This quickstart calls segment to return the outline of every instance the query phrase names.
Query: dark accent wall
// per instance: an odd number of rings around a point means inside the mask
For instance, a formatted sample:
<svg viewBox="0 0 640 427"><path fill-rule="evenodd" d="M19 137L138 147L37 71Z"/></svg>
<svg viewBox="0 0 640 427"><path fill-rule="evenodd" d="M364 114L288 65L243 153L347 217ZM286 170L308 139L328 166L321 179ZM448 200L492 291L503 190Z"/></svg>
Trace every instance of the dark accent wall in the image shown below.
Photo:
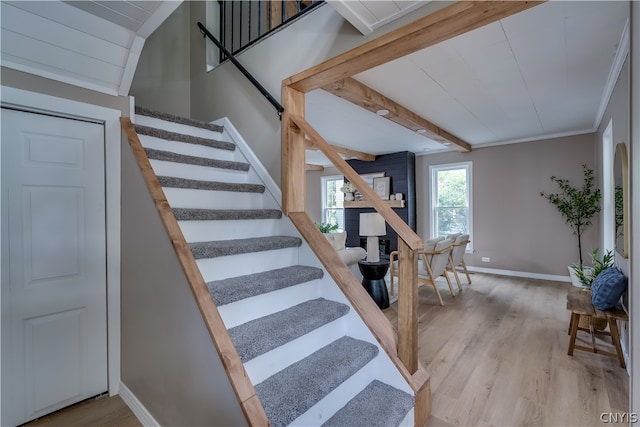
<svg viewBox="0 0 640 427"><path fill-rule="evenodd" d="M415 231L416 225L415 154L407 151L377 156L375 161L371 162L352 160L347 161L354 170L360 174L364 174L380 172L385 172L385 176L390 177L391 194L403 193L405 200L405 208L394 208L395 212ZM359 225L359 214L365 212L374 212L373 208L346 208L345 213L345 228L347 232L347 246L360 246ZM387 223L387 234L380 239L390 239L390 251L397 250L397 234Z"/></svg>

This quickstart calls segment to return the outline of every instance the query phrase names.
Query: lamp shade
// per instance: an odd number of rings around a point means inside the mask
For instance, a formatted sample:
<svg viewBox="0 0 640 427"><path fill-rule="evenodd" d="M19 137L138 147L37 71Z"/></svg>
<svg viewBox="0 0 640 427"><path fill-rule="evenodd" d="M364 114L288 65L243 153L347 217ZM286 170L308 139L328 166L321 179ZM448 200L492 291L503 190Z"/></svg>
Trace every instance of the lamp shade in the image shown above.
<svg viewBox="0 0 640 427"><path fill-rule="evenodd" d="M361 213L360 215L359 236L384 236L386 233L386 228L384 219L377 211L372 213Z"/></svg>

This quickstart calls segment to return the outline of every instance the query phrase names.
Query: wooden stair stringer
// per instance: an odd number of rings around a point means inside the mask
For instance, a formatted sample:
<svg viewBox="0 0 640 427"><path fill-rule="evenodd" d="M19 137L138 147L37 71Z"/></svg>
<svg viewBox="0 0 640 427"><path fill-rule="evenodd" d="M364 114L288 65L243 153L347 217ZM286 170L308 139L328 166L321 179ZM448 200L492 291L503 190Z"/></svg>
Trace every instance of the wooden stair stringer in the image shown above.
<svg viewBox="0 0 640 427"><path fill-rule="evenodd" d="M129 117L120 117L121 125L126 134L135 158L158 211L162 222L176 252L178 259L192 291L197 305L213 343L217 351L242 410L249 425L268 425L269 421L229 334L217 309L195 260L169 204L131 121Z"/></svg>

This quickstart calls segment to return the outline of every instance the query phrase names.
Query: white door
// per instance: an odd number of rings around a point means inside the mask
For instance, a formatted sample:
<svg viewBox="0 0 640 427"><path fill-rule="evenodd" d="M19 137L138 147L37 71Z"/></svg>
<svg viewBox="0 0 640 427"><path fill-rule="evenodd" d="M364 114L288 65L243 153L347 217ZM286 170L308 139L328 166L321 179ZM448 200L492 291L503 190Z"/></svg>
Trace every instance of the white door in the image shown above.
<svg viewBox="0 0 640 427"><path fill-rule="evenodd" d="M13 426L41 416L107 390L106 253L105 212L104 129L102 124L6 109L2 108L1 119L2 295L1 426Z"/></svg>

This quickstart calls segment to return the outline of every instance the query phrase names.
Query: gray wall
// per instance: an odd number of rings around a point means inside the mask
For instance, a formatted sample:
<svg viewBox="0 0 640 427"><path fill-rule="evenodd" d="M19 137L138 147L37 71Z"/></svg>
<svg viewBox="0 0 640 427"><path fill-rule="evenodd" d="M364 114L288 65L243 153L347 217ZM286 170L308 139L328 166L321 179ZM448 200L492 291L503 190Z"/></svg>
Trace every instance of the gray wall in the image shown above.
<svg viewBox="0 0 640 427"><path fill-rule="evenodd" d="M99 106L120 110L124 115L128 115L129 111L129 98L127 97L109 95L41 77L1 66L0 71L2 78L2 85L24 90L76 101Z"/></svg>
<svg viewBox="0 0 640 427"><path fill-rule="evenodd" d="M559 191L557 186L548 179L553 175L571 180L577 187L582 184L582 163L594 169L594 134L584 135L475 149L469 154L447 153L420 156L416 158L417 199L418 221L417 226L418 234L425 239L429 237L430 206L429 166L433 165L467 161L472 161L473 209L473 232L472 241L474 252L465 257L466 264L486 268L568 276L567 266L578 261L577 240L556 208L538 194L542 191L546 193ZM598 221L596 216L593 226L583 234L583 258L596 243ZM481 262L481 257L490 257L491 263Z"/></svg>
<svg viewBox="0 0 640 427"><path fill-rule="evenodd" d="M135 105L185 117L190 117L190 37L187 29L190 23L190 2L186 1L173 12L161 26L148 37L142 50L129 94L135 96Z"/></svg>
<svg viewBox="0 0 640 427"><path fill-rule="evenodd" d="M205 21L205 2L191 2L191 87L191 113L193 118L208 121L227 116L243 136L274 179L279 184L281 179L280 136L280 124L275 109L228 61L207 74L205 63L205 43L211 43L203 39L195 25L196 21ZM281 100L281 84L282 80L405 24L437 9L447 6L448 2L433 2L412 13L377 30L372 34L364 37L328 5L322 5L289 26L285 31L277 32L238 56L240 62L277 100Z"/></svg>
<svg viewBox="0 0 640 427"><path fill-rule="evenodd" d="M549 180L551 175L569 179L579 186L582 181L582 163L596 169L594 162L594 134L569 137L477 149L467 154L451 152L420 156L416 157L417 233L425 240L429 239L430 202L429 166L434 165L467 161L472 161L473 181L473 254L466 254L465 261L471 266L541 274L568 276L567 266L578 261L577 240L556 208L539 195L540 191L557 193L557 186ZM307 211L313 219L319 220L321 207L320 176L340 174L332 168L321 172L307 172ZM591 248L597 246L598 216L583 236L583 256L587 259ZM491 263L481 263L481 257L490 257Z"/></svg>
<svg viewBox="0 0 640 427"><path fill-rule="evenodd" d="M121 314L122 334L121 339L122 381L161 425L172 426L247 425L218 355L206 328L182 269L128 144L123 141L122 154L122 227Z"/></svg>

